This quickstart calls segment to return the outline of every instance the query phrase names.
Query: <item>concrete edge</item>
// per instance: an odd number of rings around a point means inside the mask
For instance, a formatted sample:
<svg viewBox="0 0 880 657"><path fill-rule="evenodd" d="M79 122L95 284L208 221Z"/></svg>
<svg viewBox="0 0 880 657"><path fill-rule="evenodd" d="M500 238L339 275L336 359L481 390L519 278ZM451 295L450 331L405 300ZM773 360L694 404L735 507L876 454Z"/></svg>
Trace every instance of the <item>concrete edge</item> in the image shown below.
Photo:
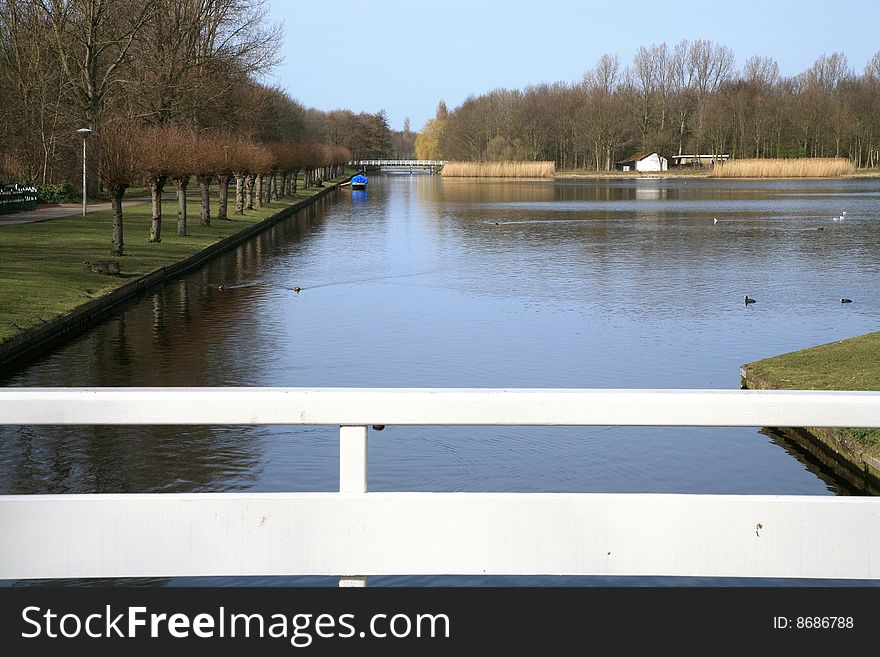
<svg viewBox="0 0 880 657"><path fill-rule="evenodd" d="M311 196L285 208L259 222L204 248L185 259L149 272L98 298L82 304L67 314L49 321L39 327L30 330L0 345L0 375L8 367L36 357L50 348L77 335L96 323L110 310L121 303L144 292L157 285L171 280L191 271L216 256L233 248L316 201L339 187L341 183L333 183Z"/></svg>
<svg viewBox="0 0 880 657"><path fill-rule="evenodd" d="M816 458L852 487L874 495L880 494L880 459L867 453L864 447L845 434L834 428L818 427L770 427ZM782 387L756 373L748 363L740 367L740 389L764 390L781 389Z"/></svg>

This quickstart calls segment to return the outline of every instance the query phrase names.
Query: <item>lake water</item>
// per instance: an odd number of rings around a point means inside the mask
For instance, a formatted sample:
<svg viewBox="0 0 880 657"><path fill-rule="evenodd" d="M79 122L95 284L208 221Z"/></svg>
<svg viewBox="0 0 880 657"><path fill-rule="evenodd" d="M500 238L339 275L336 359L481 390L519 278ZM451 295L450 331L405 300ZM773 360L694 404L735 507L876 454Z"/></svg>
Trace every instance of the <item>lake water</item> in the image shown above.
<svg viewBox="0 0 880 657"><path fill-rule="evenodd" d="M368 193L339 191L192 274L124 306L91 331L0 380L6 386L260 386L678 388L738 388L741 363L879 329L880 180L829 181L716 181L701 179L639 179L560 182L469 182L428 175L372 175ZM374 491L650 492L831 495L845 492L837 482L757 429L693 428L390 427L370 434L369 488ZM338 430L332 427L0 427L0 494L104 492L331 491L338 487ZM425 578L374 578L378 584L560 583L553 578ZM172 584L334 584L330 578L176 580ZM561 583L632 583L627 578L568 578ZM746 307L745 294L758 300Z"/></svg>

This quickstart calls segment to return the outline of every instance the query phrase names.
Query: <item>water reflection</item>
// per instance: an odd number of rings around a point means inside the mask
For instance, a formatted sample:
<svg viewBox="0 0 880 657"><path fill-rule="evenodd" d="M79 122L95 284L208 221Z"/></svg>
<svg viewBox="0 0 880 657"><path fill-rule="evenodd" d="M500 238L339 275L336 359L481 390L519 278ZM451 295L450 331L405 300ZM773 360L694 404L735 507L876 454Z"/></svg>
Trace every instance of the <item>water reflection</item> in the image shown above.
<svg viewBox="0 0 880 657"><path fill-rule="evenodd" d="M456 181L428 175L371 176L369 195L338 191L193 273L126 305L77 340L6 376L3 386L320 386L738 388L741 363L875 330L880 291L875 283L880 249L880 182L873 180L779 182L684 180L621 180L574 182ZM836 481L797 459L756 429L390 427L370 440L370 489L374 490L760 493L825 495L841 491ZM249 490L334 490L337 485L337 436L334 427L9 427L0 429L0 493ZM831 221L846 209L847 222ZM759 301L746 308L746 293Z"/></svg>
<svg viewBox="0 0 880 657"><path fill-rule="evenodd" d="M6 494L22 494L168 492L235 490L245 488L259 477L260 464L256 455L265 430L197 427L188 426L136 427L96 426L88 427L0 427L0 488Z"/></svg>

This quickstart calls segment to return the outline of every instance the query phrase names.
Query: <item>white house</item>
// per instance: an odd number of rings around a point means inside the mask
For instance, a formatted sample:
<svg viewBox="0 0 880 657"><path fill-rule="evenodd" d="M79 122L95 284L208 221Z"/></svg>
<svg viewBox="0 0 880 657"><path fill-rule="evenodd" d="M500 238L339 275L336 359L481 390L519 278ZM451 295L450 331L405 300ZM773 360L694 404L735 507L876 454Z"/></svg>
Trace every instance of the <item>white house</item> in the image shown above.
<svg viewBox="0 0 880 657"><path fill-rule="evenodd" d="M628 158L615 163L618 170L627 171L638 171L642 172L663 171L668 170L668 160L655 152L649 153L638 153Z"/></svg>

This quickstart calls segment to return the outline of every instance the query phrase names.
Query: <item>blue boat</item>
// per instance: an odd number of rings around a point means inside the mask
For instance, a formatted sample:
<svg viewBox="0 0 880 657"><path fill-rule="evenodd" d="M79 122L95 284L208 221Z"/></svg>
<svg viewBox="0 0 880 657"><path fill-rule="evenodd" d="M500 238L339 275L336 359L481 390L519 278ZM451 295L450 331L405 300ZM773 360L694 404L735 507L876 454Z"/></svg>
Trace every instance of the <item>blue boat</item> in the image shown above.
<svg viewBox="0 0 880 657"><path fill-rule="evenodd" d="M351 179L351 186L353 190L365 190L368 180L366 176L362 174L358 174Z"/></svg>

